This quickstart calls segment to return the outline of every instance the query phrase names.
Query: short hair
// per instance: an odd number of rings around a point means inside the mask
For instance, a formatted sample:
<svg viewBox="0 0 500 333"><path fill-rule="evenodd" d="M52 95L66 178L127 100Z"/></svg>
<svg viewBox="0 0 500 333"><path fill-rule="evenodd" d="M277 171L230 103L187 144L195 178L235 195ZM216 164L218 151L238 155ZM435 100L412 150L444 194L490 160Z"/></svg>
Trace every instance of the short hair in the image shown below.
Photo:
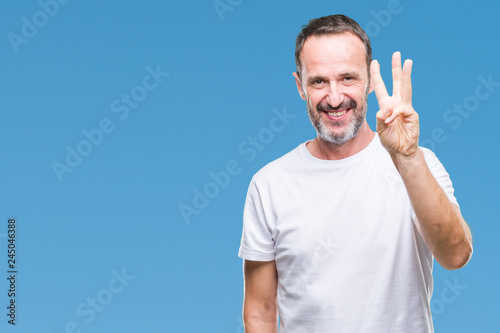
<svg viewBox="0 0 500 333"><path fill-rule="evenodd" d="M300 79L302 68L300 61L300 55L304 44L307 39L312 36L332 35L334 34L351 33L357 36L364 44L366 51L366 59L368 75L368 79L370 79L370 64L372 60L372 52L369 38L364 30L359 25L356 21L344 15L338 14L313 19L306 25L302 26L302 28L296 39L295 60L297 69L297 73Z"/></svg>

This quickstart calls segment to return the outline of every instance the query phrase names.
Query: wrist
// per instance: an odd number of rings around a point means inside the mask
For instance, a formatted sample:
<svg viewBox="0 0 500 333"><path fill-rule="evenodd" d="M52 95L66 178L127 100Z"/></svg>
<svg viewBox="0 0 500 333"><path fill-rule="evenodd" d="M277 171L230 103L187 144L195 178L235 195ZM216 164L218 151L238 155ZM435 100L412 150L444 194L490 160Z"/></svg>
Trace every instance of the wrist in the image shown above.
<svg viewBox="0 0 500 333"><path fill-rule="evenodd" d="M393 153L390 154L394 164L399 173L403 176L419 169L419 167L425 164L425 160L423 152L421 149L417 148L416 151L409 154Z"/></svg>

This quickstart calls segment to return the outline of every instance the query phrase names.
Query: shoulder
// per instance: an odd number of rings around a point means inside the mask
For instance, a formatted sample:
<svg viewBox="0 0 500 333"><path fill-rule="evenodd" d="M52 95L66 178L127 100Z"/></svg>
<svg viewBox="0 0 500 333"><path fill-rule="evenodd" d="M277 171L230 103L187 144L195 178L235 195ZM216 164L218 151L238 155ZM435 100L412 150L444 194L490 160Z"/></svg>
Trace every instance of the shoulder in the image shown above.
<svg viewBox="0 0 500 333"><path fill-rule="evenodd" d="M302 150L305 143L302 143L291 151L280 157L270 162L263 167L257 172L253 175L252 182L257 183L264 181L265 182L278 176L285 174L290 173L292 168L300 163L302 156Z"/></svg>

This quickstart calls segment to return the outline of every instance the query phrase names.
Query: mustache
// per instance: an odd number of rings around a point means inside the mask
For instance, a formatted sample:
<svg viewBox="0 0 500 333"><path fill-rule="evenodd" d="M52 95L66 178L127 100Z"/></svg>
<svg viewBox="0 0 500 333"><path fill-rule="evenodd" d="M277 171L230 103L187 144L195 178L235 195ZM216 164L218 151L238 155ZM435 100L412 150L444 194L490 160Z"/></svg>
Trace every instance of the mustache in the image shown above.
<svg viewBox="0 0 500 333"><path fill-rule="evenodd" d="M356 109L357 105L357 104L353 99L349 99L340 103L338 106L334 107L332 106L328 103L319 103L317 106L317 110L320 111L334 111L347 108Z"/></svg>

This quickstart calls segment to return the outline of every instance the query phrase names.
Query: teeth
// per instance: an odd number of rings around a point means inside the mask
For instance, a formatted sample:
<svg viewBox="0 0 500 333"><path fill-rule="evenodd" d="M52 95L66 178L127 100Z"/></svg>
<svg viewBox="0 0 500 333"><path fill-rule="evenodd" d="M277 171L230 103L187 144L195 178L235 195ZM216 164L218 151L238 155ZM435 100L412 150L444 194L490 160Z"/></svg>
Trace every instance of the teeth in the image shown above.
<svg viewBox="0 0 500 333"><path fill-rule="evenodd" d="M328 115L337 117L340 116L344 115L346 112L346 110L338 112L328 112L327 111Z"/></svg>

